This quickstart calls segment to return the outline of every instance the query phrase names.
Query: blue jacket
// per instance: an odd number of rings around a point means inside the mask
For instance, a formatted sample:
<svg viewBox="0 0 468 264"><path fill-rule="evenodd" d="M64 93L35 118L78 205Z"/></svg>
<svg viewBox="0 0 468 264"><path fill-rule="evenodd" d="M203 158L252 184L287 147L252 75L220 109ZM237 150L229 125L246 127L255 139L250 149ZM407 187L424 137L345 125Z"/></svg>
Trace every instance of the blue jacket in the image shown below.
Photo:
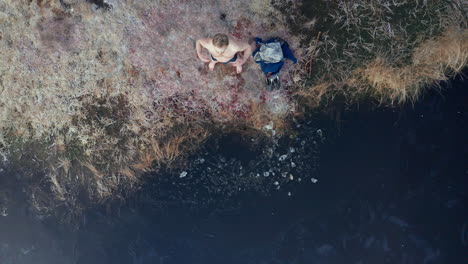
<svg viewBox="0 0 468 264"><path fill-rule="evenodd" d="M271 38L269 39L265 42L260 38L256 37L258 38L255 38L256 43L260 43L258 44L264 43L264 44L274 42L280 42L283 53L284 58L286 58L292 60L295 65L297 63L297 59L296 59L287 42L279 38ZM284 60L277 63L266 63L262 61L258 61L257 63L260 64L262 71L266 74L275 74L279 72L283 66L284 64ZM259 52L260 48L257 48L257 49L253 51L252 56L255 56L256 53Z"/></svg>

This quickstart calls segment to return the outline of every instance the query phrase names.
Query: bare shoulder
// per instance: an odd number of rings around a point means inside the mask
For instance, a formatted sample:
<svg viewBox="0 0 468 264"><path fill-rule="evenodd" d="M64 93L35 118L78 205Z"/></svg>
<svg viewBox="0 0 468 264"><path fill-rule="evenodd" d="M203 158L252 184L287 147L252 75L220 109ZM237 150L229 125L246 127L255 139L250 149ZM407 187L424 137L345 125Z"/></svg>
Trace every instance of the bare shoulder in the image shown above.
<svg viewBox="0 0 468 264"><path fill-rule="evenodd" d="M209 48L211 48L212 44L212 38L202 38L197 41L204 47L208 49Z"/></svg>
<svg viewBox="0 0 468 264"><path fill-rule="evenodd" d="M232 43L232 48L236 50L237 51L242 51L250 47L249 43L248 42L244 40L239 40L230 38L230 43Z"/></svg>

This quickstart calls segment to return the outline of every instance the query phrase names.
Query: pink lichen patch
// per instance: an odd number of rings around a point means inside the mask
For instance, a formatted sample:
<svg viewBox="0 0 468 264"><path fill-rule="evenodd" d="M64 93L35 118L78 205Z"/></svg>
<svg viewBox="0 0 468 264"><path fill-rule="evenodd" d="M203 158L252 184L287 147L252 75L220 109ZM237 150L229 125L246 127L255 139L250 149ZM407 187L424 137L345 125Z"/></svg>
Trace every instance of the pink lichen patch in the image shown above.
<svg viewBox="0 0 468 264"><path fill-rule="evenodd" d="M249 19L245 18L240 18L236 23L236 24L232 30L231 35L235 37L236 38L241 39L245 37L246 36L251 36L251 32L249 31L252 26L252 22Z"/></svg>

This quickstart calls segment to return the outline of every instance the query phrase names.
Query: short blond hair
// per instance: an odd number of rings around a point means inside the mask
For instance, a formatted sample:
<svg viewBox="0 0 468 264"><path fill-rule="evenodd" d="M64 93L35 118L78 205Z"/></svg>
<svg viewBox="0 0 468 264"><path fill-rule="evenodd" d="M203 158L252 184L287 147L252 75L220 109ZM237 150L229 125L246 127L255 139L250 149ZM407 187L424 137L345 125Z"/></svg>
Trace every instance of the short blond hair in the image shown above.
<svg viewBox="0 0 468 264"><path fill-rule="evenodd" d="M229 45L229 39L227 35L225 34L219 33L214 36L212 41L214 46L219 47L219 48L224 47Z"/></svg>

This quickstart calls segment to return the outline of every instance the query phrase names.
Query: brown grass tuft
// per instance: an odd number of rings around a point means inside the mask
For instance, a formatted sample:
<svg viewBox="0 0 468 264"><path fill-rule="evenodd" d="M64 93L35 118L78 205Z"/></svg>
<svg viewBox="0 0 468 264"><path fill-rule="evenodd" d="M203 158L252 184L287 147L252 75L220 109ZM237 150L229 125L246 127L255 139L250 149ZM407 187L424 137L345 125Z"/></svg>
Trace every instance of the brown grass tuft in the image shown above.
<svg viewBox="0 0 468 264"><path fill-rule="evenodd" d="M412 64L401 67L393 67L391 62L381 57L377 58L364 68L358 69L354 75L358 78L362 78L363 83L359 85L370 84L369 92L375 95L382 101L388 101L393 104L396 103L400 104L409 101L414 101L418 98L424 87L434 81L447 80L447 78L460 71L468 64L468 30L452 30L439 37L426 41L420 46L416 48L412 58ZM359 84L355 80L349 80L355 85Z"/></svg>

